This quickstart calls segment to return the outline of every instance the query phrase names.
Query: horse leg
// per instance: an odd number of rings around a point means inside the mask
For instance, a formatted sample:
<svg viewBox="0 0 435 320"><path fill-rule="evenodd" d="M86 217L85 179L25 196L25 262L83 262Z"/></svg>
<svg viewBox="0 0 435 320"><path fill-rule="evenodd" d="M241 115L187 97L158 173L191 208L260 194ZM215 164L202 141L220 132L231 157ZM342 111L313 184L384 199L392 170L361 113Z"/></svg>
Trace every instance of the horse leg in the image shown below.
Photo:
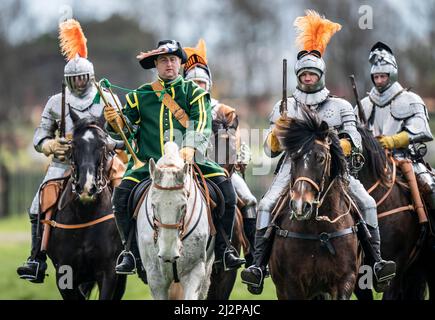
<svg viewBox="0 0 435 320"><path fill-rule="evenodd" d="M127 280L127 275L117 275L117 282L114 294L113 295L113 300L121 300L125 292Z"/></svg>
<svg viewBox="0 0 435 320"><path fill-rule="evenodd" d="M338 283L337 288L336 297L333 297L339 300L349 300L355 287L356 281L356 277L358 277L354 274L351 274L346 276L343 280Z"/></svg>
<svg viewBox="0 0 435 320"><path fill-rule="evenodd" d="M114 297L114 295L117 290L119 280L117 275L112 271L105 271L98 281L99 293L99 300L112 300Z"/></svg>
<svg viewBox="0 0 435 320"><path fill-rule="evenodd" d="M61 295L64 300L86 300L86 298L82 293L78 286L75 286L71 289L60 289L58 286L59 291Z"/></svg>
<svg viewBox="0 0 435 320"><path fill-rule="evenodd" d="M228 300L234 286L237 275L237 270L224 271L222 268L214 268L211 277L211 281L210 286L208 291L207 300Z"/></svg>
<svg viewBox="0 0 435 320"><path fill-rule="evenodd" d="M205 292L206 293L210 284L210 280L206 278L205 262L199 262L190 272L180 279L180 281L184 289L184 300L198 300L200 293L203 299L206 295L201 293Z"/></svg>

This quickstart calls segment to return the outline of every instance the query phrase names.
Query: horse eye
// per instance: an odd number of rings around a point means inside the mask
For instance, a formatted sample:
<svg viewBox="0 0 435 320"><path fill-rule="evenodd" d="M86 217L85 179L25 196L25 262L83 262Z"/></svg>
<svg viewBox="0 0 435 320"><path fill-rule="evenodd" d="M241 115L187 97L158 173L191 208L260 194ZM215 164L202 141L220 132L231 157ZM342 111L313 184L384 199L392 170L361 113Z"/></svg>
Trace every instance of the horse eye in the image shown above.
<svg viewBox="0 0 435 320"><path fill-rule="evenodd" d="M326 158L325 155L321 154L317 154L316 157L317 161L321 164L323 164Z"/></svg>

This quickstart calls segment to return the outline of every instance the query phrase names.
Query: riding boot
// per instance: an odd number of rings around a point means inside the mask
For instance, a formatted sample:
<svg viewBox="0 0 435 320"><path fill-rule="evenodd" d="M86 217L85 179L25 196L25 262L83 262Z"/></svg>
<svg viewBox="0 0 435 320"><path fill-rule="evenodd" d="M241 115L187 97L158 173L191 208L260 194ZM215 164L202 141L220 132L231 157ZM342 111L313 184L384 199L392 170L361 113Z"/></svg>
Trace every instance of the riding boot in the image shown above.
<svg viewBox="0 0 435 320"><path fill-rule="evenodd" d="M222 261L223 267L225 271L236 269L245 263L245 259L239 257L239 255L237 251L231 244L232 233L235 216L236 200L236 194L233 186L230 180L221 176L218 176L210 179L218 186L223 195L225 202L225 208L223 216L217 222L218 230L215 243L215 258L216 262Z"/></svg>
<svg viewBox="0 0 435 320"><path fill-rule="evenodd" d="M370 237L366 233L364 230L366 226L359 223L358 227L358 231L359 237L363 247L363 249L367 257L367 262L373 267L373 271L375 276L374 283L374 287L377 292L383 292L387 290L389 286L392 279L394 278L396 270L396 265L394 261L386 261L382 259L380 249L381 244L380 239L379 227L374 228L367 225L367 227Z"/></svg>
<svg viewBox="0 0 435 320"><path fill-rule="evenodd" d="M244 233L248 241L249 247L249 251L245 255L246 262L244 267L248 267L254 263L254 259L253 256L255 243L256 223L256 214L255 210L256 210L255 206L247 206L242 209ZM249 213L252 212L252 214Z"/></svg>
<svg viewBox="0 0 435 320"><path fill-rule="evenodd" d="M271 239L274 235L270 235L267 239L265 235L267 228L257 230L255 237L254 265L252 265L242 271L241 274L242 283L246 283L248 286L248 290L253 294L261 294L263 289L264 281L266 274L266 270L267 266L270 256L271 243L272 243Z"/></svg>
<svg viewBox="0 0 435 320"><path fill-rule="evenodd" d="M217 223L221 225L216 235L215 248L215 263L219 264L222 263L225 271L236 269L245 263L245 259L240 258L238 253L236 249L231 245L227 245L227 241L224 239L227 235L229 242L231 238L231 233L233 224L232 221L228 221L225 216Z"/></svg>
<svg viewBox="0 0 435 320"><path fill-rule="evenodd" d="M130 197L131 189L126 188L115 187L113 195L113 207L115 216L115 220L122 243L124 246L124 250L120 254L117 259L117 264L115 270L117 274L136 274L136 259L133 253L129 249L127 245L129 233L131 226L132 222L127 210L129 195Z"/></svg>
<svg viewBox="0 0 435 320"><path fill-rule="evenodd" d="M17 272L20 278L28 280L34 283L43 283L45 276L45 272L47 268L46 257L46 253L40 251L42 238L42 224L38 224L38 215L30 215L31 229L31 252L30 256L25 263L21 266L17 268Z"/></svg>

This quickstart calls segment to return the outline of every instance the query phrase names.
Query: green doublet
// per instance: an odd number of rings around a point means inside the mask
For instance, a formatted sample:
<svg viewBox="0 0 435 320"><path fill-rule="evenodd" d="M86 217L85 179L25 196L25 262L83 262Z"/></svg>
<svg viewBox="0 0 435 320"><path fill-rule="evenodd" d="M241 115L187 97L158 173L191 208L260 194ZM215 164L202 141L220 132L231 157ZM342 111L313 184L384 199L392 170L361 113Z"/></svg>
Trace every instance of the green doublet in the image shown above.
<svg viewBox="0 0 435 320"><path fill-rule="evenodd" d="M160 83L164 86L165 92L169 94L187 114L189 118L188 129L183 126L157 96L153 91L150 83L141 86L137 90L126 95L127 102L122 111L130 123L138 126L134 133L135 141L135 151L139 159L144 162L152 158L156 161L161 158L164 153L164 144L169 141L177 143L180 148L188 146L196 149L196 155L195 160L206 178L225 174L223 169L216 163L208 159L204 159L202 155L206 154L207 145L212 131L212 120L210 100L209 94L192 81L186 81L180 76L171 82L165 82L159 79ZM148 164L138 170L132 170L134 159L130 158L124 178L138 182L149 177L149 168Z"/></svg>

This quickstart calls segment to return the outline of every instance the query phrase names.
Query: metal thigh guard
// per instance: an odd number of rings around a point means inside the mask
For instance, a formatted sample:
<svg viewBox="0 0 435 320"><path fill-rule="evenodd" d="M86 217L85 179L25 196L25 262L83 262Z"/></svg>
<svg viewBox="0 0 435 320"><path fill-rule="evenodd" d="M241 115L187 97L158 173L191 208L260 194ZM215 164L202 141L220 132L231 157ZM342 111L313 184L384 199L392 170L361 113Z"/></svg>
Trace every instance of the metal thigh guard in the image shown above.
<svg viewBox="0 0 435 320"><path fill-rule="evenodd" d="M278 173L275 177L269 189L260 201L259 204L257 214L257 229L260 230L267 227L269 225L271 218L271 212L276 204L278 200L285 191L291 180L290 175L291 163L291 159L287 154L284 160Z"/></svg>
<svg viewBox="0 0 435 320"><path fill-rule="evenodd" d="M430 173L428 169L423 163L417 162L413 162L413 167L416 177L419 189L427 204L431 209L435 209L435 177Z"/></svg>
<svg viewBox="0 0 435 320"><path fill-rule="evenodd" d="M235 173L231 176L231 180L237 194L245 204L247 206L256 206L257 202L256 198L255 197L251 192L245 181L239 174Z"/></svg>
<svg viewBox="0 0 435 320"><path fill-rule="evenodd" d="M44 183L49 180L63 177L65 173L69 168L69 165L56 162L52 162L49 166L45 176L41 184L41 185ZM29 211L30 215L37 215L39 212L39 187L36 193L35 197L34 197Z"/></svg>
<svg viewBox="0 0 435 320"><path fill-rule="evenodd" d="M374 228L378 228L377 210L376 201L369 194L360 181L354 178L353 176L349 175L349 192L354 200L355 200L358 206L361 211L363 218L368 225Z"/></svg>

